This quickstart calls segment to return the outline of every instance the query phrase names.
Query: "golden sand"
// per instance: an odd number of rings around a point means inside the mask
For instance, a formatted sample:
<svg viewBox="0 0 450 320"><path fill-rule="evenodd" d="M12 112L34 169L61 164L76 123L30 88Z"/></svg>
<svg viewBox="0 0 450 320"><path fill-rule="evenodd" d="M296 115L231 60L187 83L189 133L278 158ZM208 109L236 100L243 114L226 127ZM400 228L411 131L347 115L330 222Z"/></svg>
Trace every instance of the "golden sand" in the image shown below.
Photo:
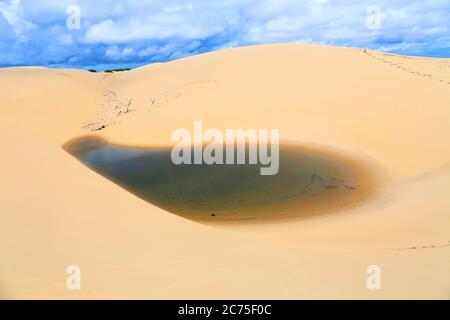
<svg viewBox="0 0 450 320"><path fill-rule="evenodd" d="M404 57L357 49L307 45L268 45L225 50L139 68L133 71L109 74L72 70L37 68L0 69L0 139L4 152L0 161L1 191L0 214L0 298L195 298L301 299L309 298L450 298L450 199L447 194L450 184L450 60ZM312 218L254 224L210 225L181 218L140 199L83 165L61 147L68 141L83 135L95 135L114 143L130 146L165 146L170 144L170 133L176 128L191 127L194 120L202 120L209 128L279 128L282 140L325 150L341 150L342 156L367 165L377 173L377 187L368 198L354 206ZM66 267L75 264L82 269L82 290L66 289ZM382 290L367 290L367 266L376 264L382 269Z"/></svg>

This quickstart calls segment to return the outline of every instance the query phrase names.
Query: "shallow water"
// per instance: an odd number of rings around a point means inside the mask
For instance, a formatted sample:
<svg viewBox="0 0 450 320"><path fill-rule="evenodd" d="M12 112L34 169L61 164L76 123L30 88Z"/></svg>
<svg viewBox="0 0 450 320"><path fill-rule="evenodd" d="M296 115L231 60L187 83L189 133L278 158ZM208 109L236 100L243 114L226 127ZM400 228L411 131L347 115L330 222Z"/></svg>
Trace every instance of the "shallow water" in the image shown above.
<svg viewBox="0 0 450 320"><path fill-rule="evenodd" d="M66 150L90 168L139 197L161 208L189 219L214 221L256 219L277 219L307 216L328 211L330 206L336 209L348 203L358 191L358 177L347 162L338 160L327 154L291 145L280 145L280 162L278 174L269 176L260 175L261 165L205 165L173 164L170 156L171 148L142 148L114 145L99 138L88 137L76 139L65 146Z"/></svg>

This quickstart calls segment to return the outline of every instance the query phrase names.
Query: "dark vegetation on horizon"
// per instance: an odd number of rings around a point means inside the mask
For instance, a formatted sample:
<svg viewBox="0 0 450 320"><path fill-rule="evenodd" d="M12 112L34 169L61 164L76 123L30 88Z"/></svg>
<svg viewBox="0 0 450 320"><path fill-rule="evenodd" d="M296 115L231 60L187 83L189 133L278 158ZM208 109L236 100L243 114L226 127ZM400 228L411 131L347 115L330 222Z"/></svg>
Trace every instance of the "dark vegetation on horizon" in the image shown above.
<svg viewBox="0 0 450 320"><path fill-rule="evenodd" d="M128 68L119 68L118 69L104 70L103 72L109 73L118 72L125 71L129 71L132 69ZM92 72L96 72L98 71L94 69L90 69L86 71Z"/></svg>

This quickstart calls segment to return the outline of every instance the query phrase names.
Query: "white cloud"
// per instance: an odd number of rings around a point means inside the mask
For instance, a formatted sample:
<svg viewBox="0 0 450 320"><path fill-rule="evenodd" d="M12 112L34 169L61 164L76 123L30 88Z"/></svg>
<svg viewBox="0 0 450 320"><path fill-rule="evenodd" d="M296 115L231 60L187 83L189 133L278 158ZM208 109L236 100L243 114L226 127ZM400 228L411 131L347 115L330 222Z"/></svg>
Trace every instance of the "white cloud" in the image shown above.
<svg viewBox="0 0 450 320"><path fill-rule="evenodd" d="M365 47L409 54L426 54L430 52L450 56L450 0L399 0L395 1L381 0L238 0L216 1L192 0L131 0L125 1L93 0L0 0L0 63L10 62L15 59L24 63L58 63L64 61L80 63L100 64L133 62L137 64L152 61L163 61L201 52L250 44L286 42L301 42ZM77 4L81 9L81 30L66 30L67 6ZM367 8L375 4L380 10L381 28L371 29L367 27ZM14 45L14 53L9 52Z"/></svg>
<svg viewBox="0 0 450 320"><path fill-rule="evenodd" d="M13 29L16 34L20 35L24 32L34 29L35 25L24 18L24 14L22 6L20 0L12 0L8 3L4 2L5 3L0 3L0 12L8 23ZM19 41L23 41L24 37L19 37Z"/></svg>
<svg viewBox="0 0 450 320"><path fill-rule="evenodd" d="M105 56L113 60L118 60L125 59L130 56L134 55L134 49L132 48L127 47L120 49L117 45L113 45L108 47L105 52Z"/></svg>
<svg viewBox="0 0 450 320"><path fill-rule="evenodd" d="M169 1L144 2L138 5L133 2L128 3L122 8L120 16L112 16L90 24L83 39L88 43L124 44L129 42L170 40L174 38L184 40L199 40L215 37L225 36L224 42L213 47L226 46L226 43L244 44L274 42L291 42L309 38L312 42L323 43L348 44L366 46L379 34L388 36L399 33L405 39L412 34L416 37L433 35L437 37L448 36L450 25L450 0L411 1L401 0L395 2L380 0L376 2L380 10L381 28L375 31L367 28L367 8L374 3L370 0L357 1L343 0L337 1L315 0L306 1L290 0L250 0L219 2L192 1L187 4L183 1L173 0Z"/></svg>
<svg viewBox="0 0 450 320"><path fill-rule="evenodd" d="M142 15L138 14L134 16L103 20L90 26L85 35L85 41L89 43L122 43L130 41L151 40L159 40L171 38L178 38L186 40L193 39L203 39L221 32L225 30L227 23L225 17L218 16L217 13L212 14L199 12L195 11L193 6L164 6L157 12Z"/></svg>
<svg viewBox="0 0 450 320"><path fill-rule="evenodd" d="M122 52L123 57L124 56L128 56L133 54L134 50L133 48L124 48Z"/></svg>

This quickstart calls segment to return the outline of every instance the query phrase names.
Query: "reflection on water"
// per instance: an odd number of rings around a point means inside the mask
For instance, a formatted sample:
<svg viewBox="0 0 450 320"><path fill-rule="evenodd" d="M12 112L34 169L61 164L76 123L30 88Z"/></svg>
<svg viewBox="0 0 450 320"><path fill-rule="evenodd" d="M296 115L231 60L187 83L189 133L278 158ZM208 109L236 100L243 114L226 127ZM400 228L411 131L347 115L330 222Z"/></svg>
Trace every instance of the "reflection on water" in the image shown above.
<svg viewBox="0 0 450 320"><path fill-rule="evenodd" d="M173 165L170 156L171 148L138 148L110 144L99 138L88 137L74 140L65 146L65 150L89 167L139 197L161 208L184 217L196 220L212 220L277 219L304 216L330 211L330 206L337 208L349 203L359 189L357 175L345 161L341 161L326 154L308 149L289 145L280 145L280 164L278 174L270 176L260 175L260 165L192 165L185 164Z"/></svg>

